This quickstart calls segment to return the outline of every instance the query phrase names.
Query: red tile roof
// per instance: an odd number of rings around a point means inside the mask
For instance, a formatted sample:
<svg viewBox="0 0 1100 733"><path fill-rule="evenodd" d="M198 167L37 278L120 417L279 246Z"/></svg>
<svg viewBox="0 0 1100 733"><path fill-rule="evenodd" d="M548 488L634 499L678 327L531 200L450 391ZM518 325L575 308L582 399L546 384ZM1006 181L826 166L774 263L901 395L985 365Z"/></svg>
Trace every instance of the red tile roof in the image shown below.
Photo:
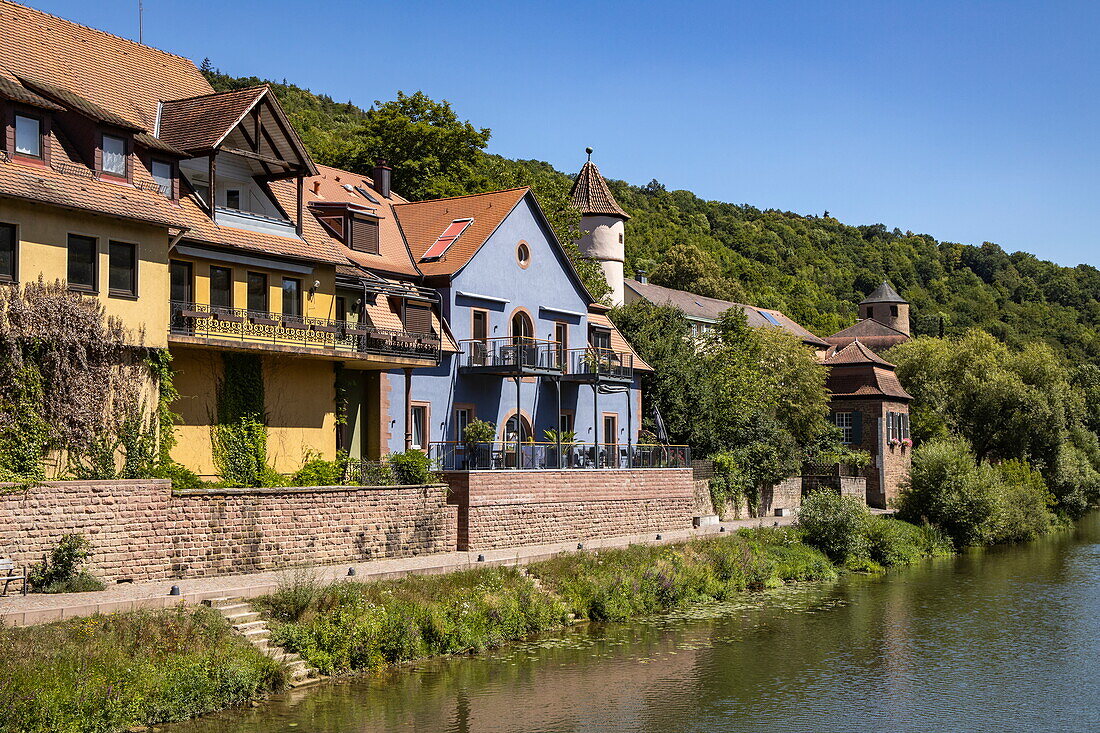
<svg viewBox="0 0 1100 733"><path fill-rule="evenodd" d="M825 341L840 349L858 340L875 351L885 351L894 346L910 339L908 335L874 319L864 319L830 336L825 337Z"/></svg>
<svg viewBox="0 0 1100 733"><path fill-rule="evenodd" d="M395 204L393 209L419 270L426 275L451 275L466 265L506 217L530 191L528 186L501 191L417 202ZM473 222L439 260L424 262L419 261L439 236L455 219L472 218Z"/></svg>
<svg viewBox="0 0 1100 733"><path fill-rule="evenodd" d="M874 364L894 368L894 365L881 358L860 341L856 340L826 358L824 363L828 366L862 364Z"/></svg>
<svg viewBox="0 0 1100 733"><path fill-rule="evenodd" d="M270 89L265 85L256 87L222 92L163 102L159 128L159 138L176 147L191 152L211 150L239 123L241 119Z"/></svg>
<svg viewBox="0 0 1100 733"><path fill-rule="evenodd" d="M618 204L596 166L589 160L582 167L574 181L570 193L571 204L584 215L591 214L615 216L625 220L631 218Z"/></svg>
<svg viewBox="0 0 1100 733"><path fill-rule="evenodd" d="M913 398L903 388L894 371L894 366L880 357L859 341L854 342L828 357L824 362L830 369L827 381L827 387L833 398L854 398L877 397L908 401Z"/></svg>

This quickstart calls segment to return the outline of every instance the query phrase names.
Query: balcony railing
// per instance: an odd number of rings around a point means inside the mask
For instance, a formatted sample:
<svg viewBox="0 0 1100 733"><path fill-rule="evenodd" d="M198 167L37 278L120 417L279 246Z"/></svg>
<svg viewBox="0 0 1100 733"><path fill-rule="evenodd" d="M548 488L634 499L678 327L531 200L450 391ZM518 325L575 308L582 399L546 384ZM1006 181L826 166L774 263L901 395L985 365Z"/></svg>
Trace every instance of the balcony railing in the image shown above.
<svg viewBox="0 0 1100 733"><path fill-rule="evenodd" d="M467 371L502 374L534 374L563 375L578 381L631 381L633 377L633 353L593 347L573 349L563 349L558 341L508 337L481 340L473 339L461 341L462 354L460 366Z"/></svg>
<svg viewBox="0 0 1100 733"><path fill-rule="evenodd" d="M436 470L452 471L475 470L618 469L689 468L691 466L690 447L649 444L628 445L622 444L563 443L559 447L557 443L509 442L482 443L469 445L457 442L438 442L428 444L428 454Z"/></svg>
<svg viewBox="0 0 1100 733"><path fill-rule="evenodd" d="M524 338L503 337L480 340L473 339L461 341L462 354L460 366L471 370L489 373L511 374L542 373L561 373L563 369L562 354L557 342L553 341Z"/></svg>
<svg viewBox="0 0 1100 733"><path fill-rule="evenodd" d="M170 333L223 343L282 346L321 352L340 352L424 359L439 361L441 344L436 334L419 334L380 328L354 322L288 315L263 311L205 305L188 302L171 301Z"/></svg>
<svg viewBox="0 0 1100 733"><path fill-rule="evenodd" d="M566 352L567 375L588 381L605 379L617 381L631 381L633 377L633 354L603 348L589 347L580 349L571 349Z"/></svg>

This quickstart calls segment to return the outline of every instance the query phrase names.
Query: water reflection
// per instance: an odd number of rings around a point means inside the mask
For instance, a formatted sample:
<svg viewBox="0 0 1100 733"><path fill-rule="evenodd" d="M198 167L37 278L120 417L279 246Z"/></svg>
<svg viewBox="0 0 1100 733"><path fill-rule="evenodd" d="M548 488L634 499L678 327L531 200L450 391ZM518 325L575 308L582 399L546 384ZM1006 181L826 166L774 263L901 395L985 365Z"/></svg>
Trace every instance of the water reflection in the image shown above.
<svg viewBox="0 0 1100 733"><path fill-rule="evenodd" d="M1075 532L1025 547L976 553L879 578L849 577L831 585L787 588L732 604L695 608L676 615L626 624L572 629L486 656L424 662L373 677L291 693L259 708L188 723L182 730L238 733L300 730L321 733L355 731L645 731L963 731L1100 730L1100 516L1091 516Z"/></svg>

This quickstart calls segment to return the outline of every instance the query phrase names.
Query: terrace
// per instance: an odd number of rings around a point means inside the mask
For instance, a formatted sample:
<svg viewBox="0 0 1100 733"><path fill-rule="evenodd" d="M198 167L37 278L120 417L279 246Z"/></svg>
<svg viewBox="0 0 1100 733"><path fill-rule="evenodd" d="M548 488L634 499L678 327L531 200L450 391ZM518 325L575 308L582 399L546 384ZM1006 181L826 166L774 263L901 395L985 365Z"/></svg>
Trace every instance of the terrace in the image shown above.
<svg viewBox="0 0 1100 733"><path fill-rule="evenodd" d="M502 337L487 339L469 339L461 342L460 374L487 374L510 377L544 376L585 383L609 383L630 384L633 380L633 354L599 347L564 349L558 341L528 338Z"/></svg>
<svg viewBox="0 0 1100 733"><path fill-rule="evenodd" d="M444 471L511 470L617 469L624 470L667 468L687 468L691 466L691 450L684 445L634 444L612 444L497 441L470 445L458 442L437 442L428 444L428 454L434 468Z"/></svg>

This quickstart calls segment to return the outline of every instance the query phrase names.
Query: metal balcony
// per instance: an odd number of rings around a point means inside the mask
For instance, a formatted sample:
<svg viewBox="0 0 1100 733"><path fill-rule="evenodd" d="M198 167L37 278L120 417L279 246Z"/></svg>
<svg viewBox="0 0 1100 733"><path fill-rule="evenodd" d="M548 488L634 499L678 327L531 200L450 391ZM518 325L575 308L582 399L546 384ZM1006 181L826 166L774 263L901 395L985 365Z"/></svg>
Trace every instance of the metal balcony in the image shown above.
<svg viewBox="0 0 1100 733"><path fill-rule="evenodd" d="M505 337L480 340L473 339L461 341L460 372L468 374L485 374L514 377L519 376L561 375L563 370L562 353L557 342L537 339Z"/></svg>

